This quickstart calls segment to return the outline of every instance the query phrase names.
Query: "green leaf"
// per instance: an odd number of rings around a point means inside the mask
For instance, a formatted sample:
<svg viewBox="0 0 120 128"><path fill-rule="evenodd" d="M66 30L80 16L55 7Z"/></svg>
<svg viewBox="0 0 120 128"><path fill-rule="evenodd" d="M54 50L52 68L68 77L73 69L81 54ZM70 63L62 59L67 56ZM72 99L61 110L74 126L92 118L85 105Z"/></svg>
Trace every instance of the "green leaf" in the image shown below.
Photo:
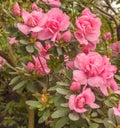
<svg viewBox="0 0 120 128"><path fill-rule="evenodd" d="M32 45L27 45L26 47L26 51L29 53L33 53L34 51L34 49Z"/></svg>
<svg viewBox="0 0 120 128"><path fill-rule="evenodd" d="M66 116L69 111L68 109L60 109L54 112L53 113L51 116L53 118L57 118L61 117Z"/></svg>
<svg viewBox="0 0 120 128"><path fill-rule="evenodd" d="M103 120L99 118L92 118L91 120L97 123L103 123Z"/></svg>
<svg viewBox="0 0 120 128"><path fill-rule="evenodd" d="M80 117L79 116L77 113L71 112L73 113L69 113L69 117L72 121L76 121L79 120Z"/></svg>
<svg viewBox="0 0 120 128"><path fill-rule="evenodd" d="M69 118L67 117L62 117L62 118L58 120L55 126L55 128L63 128L63 125L64 127L67 122L68 122Z"/></svg>
<svg viewBox="0 0 120 128"><path fill-rule="evenodd" d="M13 89L13 90L17 90L23 87L28 81L29 80L24 80L22 81L16 85Z"/></svg>
<svg viewBox="0 0 120 128"><path fill-rule="evenodd" d="M17 83L19 79L20 81L20 76L18 76L14 77L10 82L9 85L12 85L16 83L16 81Z"/></svg>
<svg viewBox="0 0 120 128"><path fill-rule="evenodd" d="M66 86L71 86L69 84L62 82L56 82L57 85Z"/></svg>
<svg viewBox="0 0 120 128"><path fill-rule="evenodd" d="M57 47L57 51L58 55L62 55L62 49L59 47Z"/></svg>
<svg viewBox="0 0 120 128"><path fill-rule="evenodd" d="M99 128L99 125L95 123L92 123L89 128Z"/></svg>
<svg viewBox="0 0 120 128"><path fill-rule="evenodd" d="M120 76L119 75L115 75L115 78L120 81Z"/></svg>
<svg viewBox="0 0 120 128"><path fill-rule="evenodd" d="M28 44L28 41L24 40L20 40L20 43L23 44Z"/></svg>
<svg viewBox="0 0 120 128"><path fill-rule="evenodd" d="M91 115L91 117L96 117L98 115L97 112L93 112Z"/></svg>
<svg viewBox="0 0 120 128"><path fill-rule="evenodd" d="M25 102L27 103L26 104L32 107L37 108L40 103L38 101L34 101L30 100Z"/></svg>
<svg viewBox="0 0 120 128"><path fill-rule="evenodd" d="M69 94L69 90L64 89L60 88L57 88L56 91L61 94L64 95L65 95Z"/></svg>
<svg viewBox="0 0 120 128"><path fill-rule="evenodd" d="M64 107L68 107L68 103L62 103L61 106Z"/></svg>
<svg viewBox="0 0 120 128"><path fill-rule="evenodd" d="M51 114L49 109L48 109L43 113L42 117L38 120L38 123L42 123L46 120L47 120L50 115Z"/></svg>

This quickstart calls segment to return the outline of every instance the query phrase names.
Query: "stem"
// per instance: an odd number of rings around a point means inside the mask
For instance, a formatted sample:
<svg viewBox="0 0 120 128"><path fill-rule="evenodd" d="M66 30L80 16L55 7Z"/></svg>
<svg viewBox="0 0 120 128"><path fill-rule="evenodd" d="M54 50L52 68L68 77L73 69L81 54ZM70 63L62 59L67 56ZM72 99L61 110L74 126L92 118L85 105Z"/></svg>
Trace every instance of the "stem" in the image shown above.
<svg viewBox="0 0 120 128"><path fill-rule="evenodd" d="M29 108L29 107L26 103L27 100L25 95L23 94L21 94L21 99L23 102L28 112L28 128L34 128L34 123L35 119L34 118L35 114L34 110Z"/></svg>
<svg viewBox="0 0 120 128"><path fill-rule="evenodd" d="M28 109L28 119L29 117L28 124L28 128L34 128L34 110L29 108Z"/></svg>

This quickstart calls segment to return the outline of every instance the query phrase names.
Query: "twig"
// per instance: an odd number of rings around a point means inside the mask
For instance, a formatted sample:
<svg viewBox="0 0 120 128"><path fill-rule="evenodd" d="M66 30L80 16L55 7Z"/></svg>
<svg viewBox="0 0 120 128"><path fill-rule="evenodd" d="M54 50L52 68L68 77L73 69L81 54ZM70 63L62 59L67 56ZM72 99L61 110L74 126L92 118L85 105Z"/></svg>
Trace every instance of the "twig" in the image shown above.
<svg viewBox="0 0 120 128"><path fill-rule="evenodd" d="M112 7L108 0L105 0L105 2L108 6L115 14L116 16L117 14L117 13Z"/></svg>
<svg viewBox="0 0 120 128"><path fill-rule="evenodd" d="M104 14L109 17L112 18L115 23L116 27L120 26L119 25L114 16L106 12L97 6L94 5L96 9L97 9Z"/></svg>

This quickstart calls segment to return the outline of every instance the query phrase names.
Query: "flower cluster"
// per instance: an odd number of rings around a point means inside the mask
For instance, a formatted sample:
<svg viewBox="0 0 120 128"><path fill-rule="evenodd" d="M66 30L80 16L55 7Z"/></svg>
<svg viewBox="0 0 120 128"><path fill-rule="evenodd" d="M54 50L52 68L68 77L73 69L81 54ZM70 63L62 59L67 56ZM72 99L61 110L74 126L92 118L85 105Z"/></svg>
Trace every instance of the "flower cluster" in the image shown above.
<svg viewBox="0 0 120 128"><path fill-rule="evenodd" d="M58 39L62 39L68 42L71 38L71 34L70 31L66 31L69 26L70 22L69 20L69 16L68 16L64 13L58 8L53 8L46 13L44 13L40 7L39 9L35 3L32 5L33 11L29 13L25 9L21 9L21 16L23 20L23 23L18 23L17 26L20 31L26 35L30 34L33 36L31 37L36 37L41 40L43 40L52 39L50 40L54 42ZM18 8L18 4L16 5L15 3L13 10L14 15L18 15L18 11L20 12ZM68 37L68 38L66 37L67 35ZM16 10L15 8L16 6Z"/></svg>
<svg viewBox="0 0 120 128"><path fill-rule="evenodd" d="M71 61L69 61L69 56L64 54L63 57L65 62L67 62L66 66L72 70L73 74L72 78L72 82L70 86L70 89L72 93L69 98L68 104L70 109L78 113L83 113L87 111L88 106L93 109L101 107L95 103L95 98L96 90L103 96L108 96L110 92L114 93L118 93L118 86L114 79L114 76L117 71L117 68L111 64L109 58L106 56L101 56L98 52L91 52L96 49L96 45L99 43L100 29L102 24L100 19L87 8L82 11L82 15L76 18L75 23L75 31L73 35L70 30L70 17L59 8L61 4L59 0L42 0L54 8L52 8L45 13L42 8L39 8L34 2L31 7L32 11L33 12L29 12L24 9L21 9L17 3L13 7L13 14L22 18L23 22L16 23L18 28L23 34L29 37L35 38L37 41L33 43L38 47L38 56L32 55L33 62L27 62L27 70L43 76L50 73L50 69L47 65L47 60L50 60L50 54L47 54L47 52L55 43L60 41L60 44L63 40L65 42L69 42L72 40L72 36L75 36L75 38L78 42L82 48L78 53L76 57ZM120 42L112 43L111 47L113 50L112 55L117 55L119 52L119 46ZM112 38L110 33L106 33L108 34L103 35L103 40L111 40ZM12 44L19 42L14 38L12 38L9 43ZM117 108L114 108L115 113L117 113ZM56 58L60 58L58 55Z"/></svg>
<svg viewBox="0 0 120 128"><path fill-rule="evenodd" d="M114 92L118 91L118 86L115 81L114 78L114 74L115 74L117 69L116 68L115 66L111 65L110 61L109 63L109 58L108 58L105 56L102 57L101 55L95 52L90 52L90 53L86 55L85 53L81 53L77 55L73 63L73 75L72 82L70 88L72 91L77 92L75 91L80 91L82 87L85 88L99 88L104 95L106 96L110 93L108 93L108 89L112 89ZM71 100L72 96L71 95L69 102L69 106L71 104ZM91 94L94 98L94 96L93 92L89 89ZM84 90L77 96L84 94ZM90 101L93 103L94 101L95 100ZM82 108L78 106L78 108L79 108L81 109ZM89 96L88 99L90 100ZM87 92L86 94L88 94Z"/></svg>

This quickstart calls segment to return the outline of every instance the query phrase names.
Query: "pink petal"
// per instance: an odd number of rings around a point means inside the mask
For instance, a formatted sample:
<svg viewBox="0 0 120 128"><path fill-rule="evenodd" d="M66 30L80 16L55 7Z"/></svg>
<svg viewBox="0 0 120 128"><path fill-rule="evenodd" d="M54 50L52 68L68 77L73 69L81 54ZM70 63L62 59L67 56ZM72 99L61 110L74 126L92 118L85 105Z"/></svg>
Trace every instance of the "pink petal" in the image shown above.
<svg viewBox="0 0 120 128"><path fill-rule="evenodd" d="M44 29L38 26L35 27L29 29L31 30L28 30L34 32L38 32Z"/></svg>
<svg viewBox="0 0 120 128"><path fill-rule="evenodd" d="M79 70L74 70L73 73L73 80L80 83L81 84L87 84L87 76L84 74L85 73Z"/></svg>
<svg viewBox="0 0 120 128"><path fill-rule="evenodd" d="M114 113L116 116L120 116L120 110L119 112L118 108L113 107Z"/></svg>
<svg viewBox="0 0 120 128"><path fill-rule="evenodd" d="M93 87L99 87L104 84L104 81L102 77L97 76L95 77L90 77L88 80L88 84Z"/></svg>
<svg viewBox="0 0 120 128"><path fill-rule="evenodd" d="M69 103L69 108L72 110L74 110L75 106L75 101L76 95L71 95L69 99L68 105Z"/></svg>
<svg viewBox="0 0 120 128"><path fill-rule="evenodd" d="M94 109L101 107L95 103L92 103L88 105L90 106L90 107Z"/></svg>
<svg viewBox="0 0 120 128"><path fill-rule="evenodd" d="M20 31L26 35L28 34L30 29L27 25L20 23L18 23L17 26Z"/></svg>
<svg viewBox="0 0 120 128"><path fill-rule="evenodd" d="M75 111L79 113L83 113L87 111L87 109L83 108L74 108Z"/></svg>
<svg viewBox="0 0 120 128"><path fill-rule="evenodd" d="M38 35L38 39L42 40L46 40L51 38L53 35L49 30L43 30L39 32Z"/></svg>

